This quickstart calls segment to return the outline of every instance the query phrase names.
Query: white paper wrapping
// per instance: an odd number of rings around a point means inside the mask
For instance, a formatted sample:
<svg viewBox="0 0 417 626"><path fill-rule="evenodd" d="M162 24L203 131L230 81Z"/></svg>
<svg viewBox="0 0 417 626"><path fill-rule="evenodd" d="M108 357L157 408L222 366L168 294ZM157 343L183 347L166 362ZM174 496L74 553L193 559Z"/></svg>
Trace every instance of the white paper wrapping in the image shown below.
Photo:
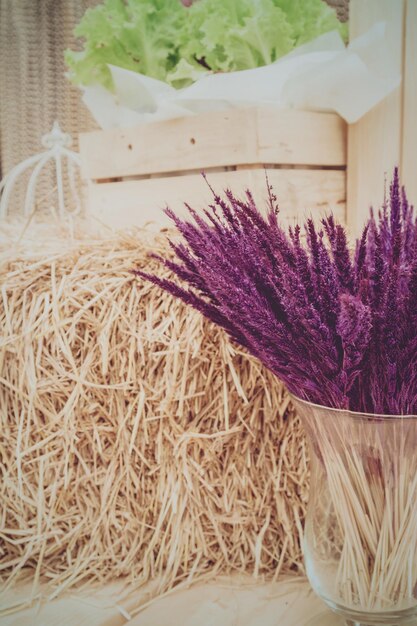
<svg viewBox="0 0 417 626"><path fill-rule="evenodd" d="M114 94L99 86L91 86L84 89L83 99L96 121L103 129L132 126L147 122L167 119L220 109L260 105L323 111L335 111L349 123L354 123L399 86L401 77L394 64L386 36L385 22L376 24L366 33L345 46L338 32L327 33L293 51L272 64L259 68L235 72L204 75L189 87L177 90L164 82L115 66L110 66L115 86Z"/></svg>

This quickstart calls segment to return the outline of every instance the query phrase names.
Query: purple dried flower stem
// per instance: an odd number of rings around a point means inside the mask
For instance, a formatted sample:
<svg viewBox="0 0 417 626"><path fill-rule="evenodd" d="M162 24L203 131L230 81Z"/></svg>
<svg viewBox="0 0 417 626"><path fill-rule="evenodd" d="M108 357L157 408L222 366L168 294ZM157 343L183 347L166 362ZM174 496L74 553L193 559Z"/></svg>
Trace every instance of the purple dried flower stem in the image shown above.
<svg viewBox="0 0 417 626"><path fill-rule="evenodd" d="M330 215L322 221L324 231L317 231L313 220L308 220L305 226L306 242L302 242L300 225L286 232L279 224L276 198L268 182L268 211L265 217L260 213L250 192L241 200L228 189L222 198L212 189L213 203L200 214L188 207L192 220L182 220L169 209L165 210L184 239L181 243L170 242L175 259L161 259L181 284L141 272L136 273L191 305L222 328L284 381L293 393L307 400L327 406L367 412L394 414L417 412L417 223L395 170L391 185L389 202L385 201L376 219L372 211L356 246L354 254L350 253L345 229Z"/></svg>

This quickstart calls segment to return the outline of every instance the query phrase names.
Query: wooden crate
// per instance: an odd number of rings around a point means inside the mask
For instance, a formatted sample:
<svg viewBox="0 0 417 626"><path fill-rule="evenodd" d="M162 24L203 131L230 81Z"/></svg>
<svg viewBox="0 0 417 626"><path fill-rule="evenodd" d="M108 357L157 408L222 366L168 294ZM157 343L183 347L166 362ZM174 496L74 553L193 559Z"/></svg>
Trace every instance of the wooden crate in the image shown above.
<svg viewBox="0 0 417 626"><path fill-rule="evenodd" d="M335 114L264 108L251 108L220 111L143 125L135 128L92 132L80 136L83 178L88 182L88 206L91 213L110 226L120 228L154 221L158 227L169 223L162 210L166 205L183 214L185 201L197 209L209 204L212 195L201 174L204 169L211 184L218 192L229 186L239 196L249 187L261 206L266 206L267 191L265 179L265 170L280 202L284 221L303 220L307 215L320 216L331 209L340 220L345 220L346 174L346 124Z"/></svg>

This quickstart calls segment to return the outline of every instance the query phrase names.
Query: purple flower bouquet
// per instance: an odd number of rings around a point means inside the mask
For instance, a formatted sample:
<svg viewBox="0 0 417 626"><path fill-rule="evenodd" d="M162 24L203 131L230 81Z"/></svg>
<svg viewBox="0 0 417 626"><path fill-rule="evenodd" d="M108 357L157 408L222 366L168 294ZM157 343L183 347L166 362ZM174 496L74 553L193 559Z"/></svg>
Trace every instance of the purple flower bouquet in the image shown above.
<svg viewBox="0 0 417 626"><path fill-rule="evenodd" d="M270 186L267 216L261 215L249 190L243 201L227 190L223 198L213 191L213 203L201 215L188 206L191 220L182 220L167 209L183 240L170 242L177 260L161 260L179 280L169 281L141 272L136 273L183 300L217 324L284 381L305 424L309 436L312 461L312 482L304 545L305 560L311 584L333 610L357 623L376 624L409 623L417 614L417 360L417 223L395 170L389 197L376 216L372 212L352 252L344 229L330 214L319 229L310 218L302 230L298 225L285 231L279 224L277 200Z"/></svg>

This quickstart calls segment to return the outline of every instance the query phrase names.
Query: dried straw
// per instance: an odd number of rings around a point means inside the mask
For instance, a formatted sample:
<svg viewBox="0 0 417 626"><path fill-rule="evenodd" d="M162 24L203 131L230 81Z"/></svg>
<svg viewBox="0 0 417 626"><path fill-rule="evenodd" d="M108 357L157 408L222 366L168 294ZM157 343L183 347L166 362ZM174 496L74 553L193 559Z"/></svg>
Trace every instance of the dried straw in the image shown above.
<svg viewBox="0 0 417 626"><path fill-rule="evenodd" d="M280 574L303 570L300 546L309 475L304 433L281 384L253 358L229 342L223 332L168 295L132 276L131 267L158 268L148 255L150 249L167 255L165 237L138 233L71 245L34 255L23 254L7 255L1 266L0 347L0 579L5 590L24 578L33 580L33 599L39 592L39 581L48 581L47 598L55 597L65 590L121 577L138 586L153 578L157 581L149 601L175 587L223 573L239 571L275 578Z"/></svg>
<svg viewBox="0 0 417 626"><path fill-rule="evenodd" d="M336 417L330 409L299 403L298 412L304 418L314 444L315 456L315 478L312 493L312 515L307 536L310 579L320 586L321 593L345 610L382 614L393 620L402 611L411 611L410 616L415 616L417 589L417 460L416 451L417 417L372 417L340 412ZM387 615L386 611L394 611L395 615Z"/></svg>

